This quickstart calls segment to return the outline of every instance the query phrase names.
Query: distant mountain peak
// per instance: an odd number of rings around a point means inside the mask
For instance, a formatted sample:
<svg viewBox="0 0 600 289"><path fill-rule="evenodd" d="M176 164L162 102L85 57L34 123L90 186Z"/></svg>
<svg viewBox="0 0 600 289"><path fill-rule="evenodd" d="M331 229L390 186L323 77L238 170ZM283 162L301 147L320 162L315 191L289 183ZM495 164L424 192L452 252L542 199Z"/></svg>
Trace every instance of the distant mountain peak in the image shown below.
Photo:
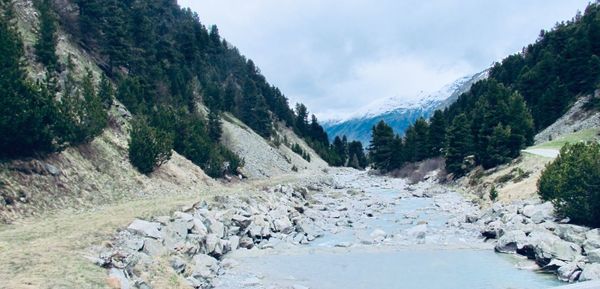
<svg viewBox="0 0 600 289"><path fill-rule="evenodd" d="M415 96L409 99L400 96L396 96L378 100L373 102L364 109L348 117L337 120L331 120L324 123L324 127L331 138L340 135L346 135L349 140L357 140L362 141L365 145L369 143L371 132L371 127L380 120L384 120L393 127L396 133L403 134L405 129L413 122L420 117L428 118L435 110L445 108L454 102L463 93L467 92L474 83L488 77L489 71L487 70L478 73L462 77L451 83L446 85L437 91L429 94L422 91Z"/></svg>

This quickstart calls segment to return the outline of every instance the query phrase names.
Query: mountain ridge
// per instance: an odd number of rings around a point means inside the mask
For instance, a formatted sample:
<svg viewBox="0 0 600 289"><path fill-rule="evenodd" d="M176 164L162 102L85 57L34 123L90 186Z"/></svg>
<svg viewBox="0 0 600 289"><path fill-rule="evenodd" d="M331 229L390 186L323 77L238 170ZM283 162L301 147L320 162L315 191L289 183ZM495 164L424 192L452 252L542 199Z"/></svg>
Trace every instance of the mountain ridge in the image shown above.
<svg viewBox="0 0 600 289"><path fill-rule="evenodd" d="M366 146L370 142L372 126L382 120L389 124L397 134L403 135L408 126L420 117L429 118L435 110L444 109L457 100L460 95L470 89L471 85L480 80L487 78L489 70L487 69L481 72L461 77L455 81L446 85L439 90L415 101L405 101L398 97L393 97L372 103L366 110L344 119L323 122L323 126L332 141L337 136L346 135L349 140L359 140Z"/></svg>

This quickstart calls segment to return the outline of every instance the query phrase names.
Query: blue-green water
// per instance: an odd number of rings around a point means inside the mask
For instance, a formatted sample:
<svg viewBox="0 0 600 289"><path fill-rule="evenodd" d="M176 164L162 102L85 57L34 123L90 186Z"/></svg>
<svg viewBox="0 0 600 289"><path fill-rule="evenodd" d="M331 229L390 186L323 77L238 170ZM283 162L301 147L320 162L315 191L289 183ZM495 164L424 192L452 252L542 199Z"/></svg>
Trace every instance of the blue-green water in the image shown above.
<svg viewBox="0 0 600 289"><path fill-rule="evenodd" d="M253 268L259 272L269 272L277 279L285 279L292 275L297 283L313 288L331 289L335 288L356 289L373 288L388 289L544 289L560 285L555 276L517 269L507 256L498 255L489 250L457 250L404 249L390 252L365 252L327 253L265 256L252 261Z"/></svg>

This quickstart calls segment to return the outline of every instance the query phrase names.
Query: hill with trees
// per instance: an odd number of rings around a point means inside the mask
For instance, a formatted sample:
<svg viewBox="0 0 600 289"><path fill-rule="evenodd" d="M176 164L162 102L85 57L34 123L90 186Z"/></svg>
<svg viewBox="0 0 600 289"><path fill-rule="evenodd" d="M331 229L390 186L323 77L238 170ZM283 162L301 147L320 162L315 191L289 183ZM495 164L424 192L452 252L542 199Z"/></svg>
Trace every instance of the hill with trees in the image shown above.
<svg viewBox="0 0 600 289"><path fill-rule="evenodd" d="M15 26L14 8L12 1L3 1L1 21L2 76L0 86L4 111L0 124L2 159L7 160L46 155L73 146L88 143L101 133L108 124L108 112L118 100L133 114L135 124L130 136L132 144L155 144L154 149L141 145L130 145L131 163L141 171L148 174L169 158L171 149L191 160L213 177L219 177L226 173L235 173L243 161L243 156L238 156L221 143L222 129L220 119L227 112L239 119L265 139L272 141L274 137L274 122L282 123L296 132L328 162L338 164L340 159L315 116L309 120L307 108L300 103L293 111L282 92L267 81L253 61L245 57L231 44L221 37L216 26L204 27L196 13L178 6L176 2L159 0L144 1L76 0L69 1L35 0L35 8L39 13L39 26L34 47L35 59L30 59L24 54L22 40ZM82 76L75 71L71 58L59 57L57 50L59 30L66 32L76 45L88 54L101 71L93 73L89 71ZM26 72L31 65L42 65L45 76L34 81Z"/></svg>
<svg viewBox="0 0 600 289"><path fill-rule="evenodd" d="M407 162L413 162L436 156L444 156L446 160L446 169L456 177L464 175L473 166L480 165L487 169L508 162L518 156L523 148L532 144L534 135L556 121L579 97L593 93L600 81L600 41L600 4L594 2L588 6L583 14L578 14L570 21L559 23L550 31L542 31L536 42L524 48L522 52L508 57L493 66L488 79L477 82L454 103L444 110L437 111L429 122L421 118L408 128L405 137L396 136L390 141L390 133L383 122L373 128L373 139L371 145L371 158L377 167L385 171L397 169Z"/></svg>

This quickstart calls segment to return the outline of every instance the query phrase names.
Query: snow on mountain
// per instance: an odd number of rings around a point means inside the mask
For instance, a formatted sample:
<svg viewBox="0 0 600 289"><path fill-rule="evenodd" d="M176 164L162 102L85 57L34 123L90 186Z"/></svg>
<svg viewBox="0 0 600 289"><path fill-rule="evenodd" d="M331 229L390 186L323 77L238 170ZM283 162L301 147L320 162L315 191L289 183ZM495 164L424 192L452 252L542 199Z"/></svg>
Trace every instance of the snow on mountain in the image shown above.
<svg viewBox="0 0 600 289"><path fill-rule="evenodd" d="M463 77L445 86L439 90L429 95L418 95L414 101L408 101L400 97L393 97L376 101L369 105L363 110L345 119L334 121L325 122L323 125L332 140L336 136L346 135L349 140L357 140L362 141L364 145L368 145L371 137L371 127L381 120L383 120L394 128L395 132L402 135L407 128L417 119L421 117L429 118L435 110L444 108L456 101L461 94L468 91L473 84L478 81L487 78L488 74L488 70L476 74Z"/></svg>

